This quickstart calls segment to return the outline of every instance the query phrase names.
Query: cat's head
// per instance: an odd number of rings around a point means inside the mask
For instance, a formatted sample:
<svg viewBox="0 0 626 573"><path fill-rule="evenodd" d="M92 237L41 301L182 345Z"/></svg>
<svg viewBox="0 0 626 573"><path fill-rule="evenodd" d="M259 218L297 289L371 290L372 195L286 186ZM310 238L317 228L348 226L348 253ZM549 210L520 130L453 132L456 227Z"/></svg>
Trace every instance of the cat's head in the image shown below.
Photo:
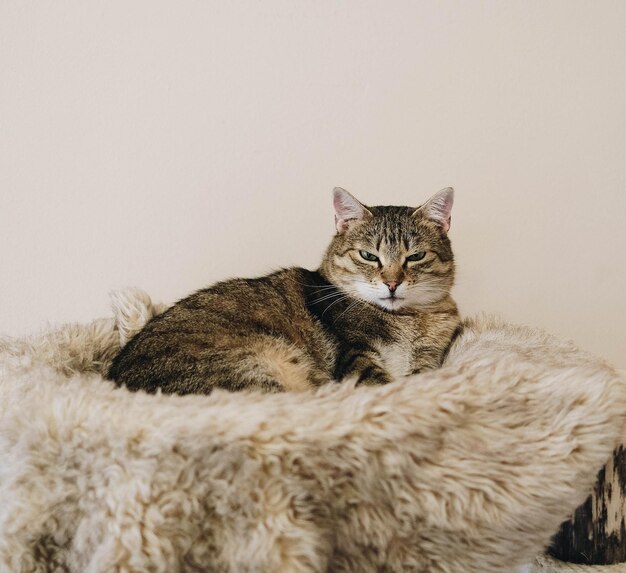
<svg viewBox="0 0 626 573"><path fill-rule="evenodd" d="M386 206L366 207L344 189L334 188L335 223L337 231L324 257L320 271L327 280L354 297L369 302L389 311L406 311L431 305L448 295L454 280L454 264L450 241L447 235L450 225L454 191L451 187L440 191L419 207Z"/></svg>

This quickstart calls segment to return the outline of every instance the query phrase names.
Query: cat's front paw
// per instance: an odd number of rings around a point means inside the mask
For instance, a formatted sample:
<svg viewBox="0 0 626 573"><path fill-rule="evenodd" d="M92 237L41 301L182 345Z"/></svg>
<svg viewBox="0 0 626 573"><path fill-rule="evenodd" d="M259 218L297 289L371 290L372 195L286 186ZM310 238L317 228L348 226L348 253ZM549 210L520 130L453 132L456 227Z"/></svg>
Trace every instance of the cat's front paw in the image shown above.
<svg viewBox="0 0 626 573"><path fill-rule="evenodd" d="M378 366L370 366L360 373L355 383L357 386L364 385L370 386L377 385L382 385L390 383L392 380L388 373Z"/></svg>
<svg viewBox="0 0 626 573"><path fill-rule="evenodd" d="M347 384L353 386L368 386L383 385L392 381L388 374L381 369L377 369L376 372L368 372L367 370L362 373L356 372L351 372L350 374L343 377L338 381L341 384Z"/></svg>

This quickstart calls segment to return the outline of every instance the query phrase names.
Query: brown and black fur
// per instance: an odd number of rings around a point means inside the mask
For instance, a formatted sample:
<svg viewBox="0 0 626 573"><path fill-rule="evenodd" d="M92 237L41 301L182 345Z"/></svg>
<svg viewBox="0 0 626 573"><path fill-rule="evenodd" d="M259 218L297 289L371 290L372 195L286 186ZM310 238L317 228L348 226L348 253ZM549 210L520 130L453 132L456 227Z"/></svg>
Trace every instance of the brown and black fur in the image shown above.
<svg viewBox="0 0 626 573"><path fill-rule="evenodd" d="M442 201L429 206L436 196L421 208L397 207L364 207L344 190L335 190L335 207L338 233L334 236L318 271L295 268L284 269L261 278L227 280L192 294L150 321L120 352L110 368L109 377L132 390L161 391L168 393L209 393L214 387L230 390L256 389L265 391L302 390L350 378L361 384L379 384L439 366L459 325L457 308L449 293L454 277L454 261L447 233L450 205L442 212ZM395 300L391 287L400 284L413 298ZM377 263L362 260L361 250L375 251L381 255ZM419 263L405 261L408 252L429 252ZM356 281L361 281L365 295L355 290ZM379 291L386 296L377 304Z"/></svg>

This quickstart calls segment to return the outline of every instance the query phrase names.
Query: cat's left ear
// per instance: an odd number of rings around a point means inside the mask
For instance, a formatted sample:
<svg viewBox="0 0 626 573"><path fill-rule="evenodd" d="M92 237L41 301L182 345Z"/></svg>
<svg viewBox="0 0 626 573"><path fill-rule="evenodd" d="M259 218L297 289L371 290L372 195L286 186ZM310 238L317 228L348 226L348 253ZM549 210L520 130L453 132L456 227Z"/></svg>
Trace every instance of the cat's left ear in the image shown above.
<svg viewBox="0 0 626 573"><path fill-rule="evenodd" d="M413 214L416 215L419 213L436 223L447 233L450 227L451 221L451 214L454 198L454 188L448 187L438 192L434 195L425 203L416 209Z"/></svg>
<svg viewBox="0 0 626 573"><path fill-rule="evenodd" d="M351 222L361 220L372 216L371 212L353 196L343 188L335 187L333 191L333 199L335 214L335 222L338 233L344 233L348 228Z"/></svg>

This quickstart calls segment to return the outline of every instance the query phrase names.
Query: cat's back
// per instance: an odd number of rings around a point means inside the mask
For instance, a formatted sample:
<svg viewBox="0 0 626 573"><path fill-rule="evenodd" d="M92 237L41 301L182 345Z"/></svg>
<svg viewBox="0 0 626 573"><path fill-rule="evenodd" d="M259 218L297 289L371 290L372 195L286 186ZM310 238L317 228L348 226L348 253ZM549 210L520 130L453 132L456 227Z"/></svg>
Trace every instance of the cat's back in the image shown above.
<svg viewBox="0 0 626 573"><path fill-rule="evenodd" d="M309 275L315 274L300 268L287 268L258 278L236 278L218 282L211 286L197 291L174 304L161 314L151 319L141 331L129 342L128 347L132 347L134 341L144 339L148 336L168 332L174 329L188 328L187 332L198 331L209 332L227 321L233 327L240 323L259 328L271 328L272 323L285 317L286 312L299 314L305 304L306 295L304 291L311 282Z"/></svg>
<svg viewBox="0 0 626 573"><path fill-rule="evenodd" d="M162 315L162 321L157 316L154 320L156 328L161 321L164 326L170 323L178 325L189 321L198 322L198 327L208 329L228 323L229 327L245 326L247 330L254 330L283 332L284 327L311 322L311 316L307 309L307 299L311 290L316 288L321 279L318 274L302 268L295 267L283 269L261 277L253 278L237 278L219 282L207 288L200 290L180 301Z"/></svg>

